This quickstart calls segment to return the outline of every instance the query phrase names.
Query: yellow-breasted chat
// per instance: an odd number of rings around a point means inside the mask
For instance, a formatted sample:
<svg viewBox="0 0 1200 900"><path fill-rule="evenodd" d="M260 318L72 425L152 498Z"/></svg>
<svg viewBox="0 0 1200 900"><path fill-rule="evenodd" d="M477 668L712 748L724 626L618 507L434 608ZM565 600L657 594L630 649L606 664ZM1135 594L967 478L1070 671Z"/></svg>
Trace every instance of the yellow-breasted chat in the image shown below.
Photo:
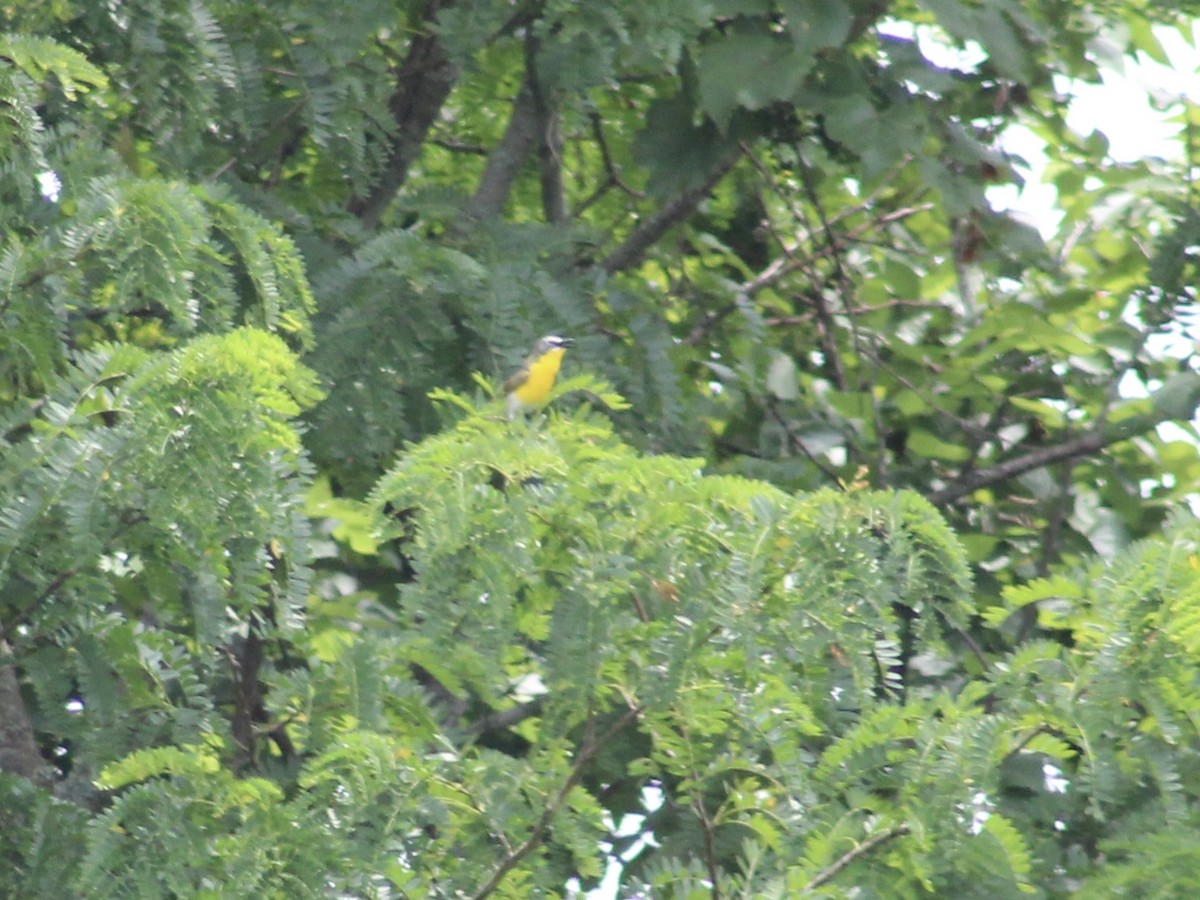
<svg viewBox="0 0 1200 900"><path fill-rule="evenodd" d="M524 408L541 405L545 402L554 384L567 348L575 344L572 339L554 335L547 335L536 342L530 354L516 371L503 383L502 390L506 398L508 416L511 420Z"/></svg>

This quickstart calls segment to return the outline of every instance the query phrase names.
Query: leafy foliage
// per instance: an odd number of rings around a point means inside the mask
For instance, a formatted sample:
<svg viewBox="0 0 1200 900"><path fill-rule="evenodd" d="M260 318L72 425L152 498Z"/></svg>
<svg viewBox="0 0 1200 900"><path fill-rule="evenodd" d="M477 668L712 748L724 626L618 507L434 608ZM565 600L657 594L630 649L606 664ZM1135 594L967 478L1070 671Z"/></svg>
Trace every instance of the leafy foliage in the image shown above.
<svg viewBox="0 0 1200 900"><path fill-rule="evenodd" d="M1049 896L1195 892L1200 528L1184 511L1200 476L1194 418L1200 395L1190 332L1195 278L1194 109L1177 103L1178 157L1118 162L1105 135L1072 132L1062 96L1137 57L1166 60L1165 27L1189 34L1196 4L813 0L355 3L331 16L327 4L228 0L25 1L0 10L0 894L26 897L250 894L300 896L551 896L594 886L615 867L626 896ZM547 331L578 338L547 409L510 423L494 387ZM1038 231L1001 205L1035 170L1012 150L1018 132L1041 140L1058 223Z"/></svg>

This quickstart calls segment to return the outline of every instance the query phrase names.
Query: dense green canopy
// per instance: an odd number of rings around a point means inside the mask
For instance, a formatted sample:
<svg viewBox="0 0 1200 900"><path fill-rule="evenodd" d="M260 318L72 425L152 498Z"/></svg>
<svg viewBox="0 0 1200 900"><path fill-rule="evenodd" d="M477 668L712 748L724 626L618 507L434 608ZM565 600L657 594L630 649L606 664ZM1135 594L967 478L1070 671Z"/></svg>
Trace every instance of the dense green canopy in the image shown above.
<svg viewBox="0 0 1200 900"><path fill-rule="evenodd" d="M1187 511L1200 483L1195 417L1200 395L1190 330L1200 235L1194 180L1200 112L1184 98L1154 98L1179 135L1163 158L1117 161L1104 133L1076 134L1066 125L1071 93L1136 60L1165 62L1168 34L1191 38L1197 3L815 0L373 0L341 5L300 0L16 0L0 8L0 896L28 897L539 896L606 887L629 896L1190 896L1200 890L1200 528ZM548 408L508 422L497 385L546 332L576 338ZM999 194L1034 176L1055 188L1053 216L1037 225L995 208ZM1016 130L1045 144L1044 166L1012 154Z"/></svg>

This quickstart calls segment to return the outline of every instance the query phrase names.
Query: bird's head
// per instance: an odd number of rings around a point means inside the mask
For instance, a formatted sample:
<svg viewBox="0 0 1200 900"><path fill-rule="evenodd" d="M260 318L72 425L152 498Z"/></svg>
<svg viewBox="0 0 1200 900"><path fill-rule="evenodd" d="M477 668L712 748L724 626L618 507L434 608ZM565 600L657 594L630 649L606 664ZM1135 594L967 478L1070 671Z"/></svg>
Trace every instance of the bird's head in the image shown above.
<svg viewBox="0 0 1200 900"><path fill-rule="evenodd" d="M535 344L533 351L534 356L540 356L554 349L565 349L574 345L574 339L551 334L543 337Z"/></svg>

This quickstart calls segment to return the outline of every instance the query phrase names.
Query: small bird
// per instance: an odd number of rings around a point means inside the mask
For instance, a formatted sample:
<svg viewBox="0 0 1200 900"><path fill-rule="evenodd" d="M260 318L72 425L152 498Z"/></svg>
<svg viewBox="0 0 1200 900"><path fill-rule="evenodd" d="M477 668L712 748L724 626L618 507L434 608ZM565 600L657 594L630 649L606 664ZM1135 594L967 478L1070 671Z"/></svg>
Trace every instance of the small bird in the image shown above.
<svg viewBox="0 0 1200 900"><path fill-rule="evenodd" d="M525 407L536 406L545 402L554 384L566 349L574 344L574 340L556 335L547 335L536 342L530 354L514 374L504 382L502 389L506 397L508 417L512 419Z"/></svg>

